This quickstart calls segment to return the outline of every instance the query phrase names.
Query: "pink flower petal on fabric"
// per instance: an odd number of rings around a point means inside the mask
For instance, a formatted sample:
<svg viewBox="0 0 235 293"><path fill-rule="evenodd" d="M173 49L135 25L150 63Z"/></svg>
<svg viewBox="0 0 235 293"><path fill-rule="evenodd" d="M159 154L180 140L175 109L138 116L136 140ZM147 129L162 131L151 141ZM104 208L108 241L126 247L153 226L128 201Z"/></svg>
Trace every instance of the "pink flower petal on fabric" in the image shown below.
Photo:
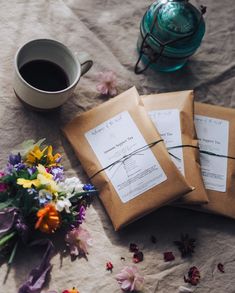
<svg viewBox="0 0 235 293"><path fill-rule="evenodd" d="M138 291L142 289L144 281L144 277L140 275L136 266L130 266L128 267L124 267L120 273L116 275L116 279L120 285L122 290L125 291L129 291L133 292L134 291Z"/></svg>
<svg viewBox="0 0 235 293"><path fill-rule="evenodd" d="M92 239L88 231L80 226L77 228L75 228L70 231L66 234L65 240L70 249L70 254L73 255L77 256L80 255L84 255L88 254L88 247L91 246L92 246Z"/></svg>
<svg viewBox="0 0 235 293"><path fill-rule="evenodd" d="M96 87L97 91L98 91L102 94L113 96L117 94L117 78L116 74L112 71L108 71L104 72L99 72L97 76L97 78L99 82Z"/></svg>
<svg viewBox="0 0 235 293"><path fill-rule="evenodd" d="M101 83L96 86L97 91L101 93L102 94L107 95L108 94L108 90L107 86L103 83Z"/></svg>

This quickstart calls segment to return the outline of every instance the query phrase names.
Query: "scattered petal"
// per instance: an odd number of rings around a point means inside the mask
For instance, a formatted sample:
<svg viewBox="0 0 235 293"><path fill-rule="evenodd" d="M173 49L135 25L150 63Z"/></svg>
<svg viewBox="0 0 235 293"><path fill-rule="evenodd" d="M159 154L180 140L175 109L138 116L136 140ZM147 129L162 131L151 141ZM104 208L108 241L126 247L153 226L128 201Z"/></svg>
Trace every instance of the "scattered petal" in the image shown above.
<svg viewBox="0 0 235 293"><path fill-rule="evenodd" d="M129 251L132 252L138 252L139 250L138 246L134 243L130 243L129 247Z"/></svg>
<svg viewBox="0 0 235 293"><path fill-rule="evenodd" d="M142 289L144 281L144 277L140 275L136 266L132 265L134 266L124 267L120 273L116 275L116 279L121 286L121 289L126 292L127 291L133 292L134 291L138 291Z"/></svg>
<svg viewBox="0 0 235 293"><path fill-rule="evenodd" d="M164 252L164 261L167 262L175 260L175 257L172 252Z"/></svg>
<svg viewBox="0 0 235 293"><path fill-rule="evenodd" d="M133 261L134 263L138 263L142 261L143 261L144 256L143 253L144 252L139 251L137 252L135 252L133 256Z"/></svg>
<svg viewBox="0 0 235 293"><path fill-rule="evenodd" d="M178 248L181 253L181 256L184 257L190 256L194 253L195 245L196 240L192 238L190 238L188 234L182 234L181 237L182 238L178 241L174 241L174 243Z"/></svg>
<svg viewBox="0 0 235 293"><path fill-rule="evenodd" d="M190 268L188 273L188 277L187 279L184 275L184 280L186 283L190 283L191 285L196 286L200 281L200 273L197 267L194 266Z"/></svg>
<svg viewBox="0 0 235 293"><path fill-rule="evenodd" d="M220 262L217 266L218 269L221 273L225 273L224 269L224 265L221 263Z"/></svg>
<svg viewBox="0 0 235 293"><path fill-rule="evenodd" d="M99 81L99 82L96 87L97 91L105 95L115 96L117 93L117 78L116 74L112 71L107 71L105 72L100 72L97 77Z"/></svg>
<svg viewBox="0 0 235 293"><path fill-rule="evenodd" d="M113 265L111 262L107 262L106 265L106 270L111 271L112 273Z"/></svg>
<svg viewBox="0 0 235 293"><path fill-rule="evenodd" d="M121 257L121 259L120 257L121 261L125 261L125 257Z"/></svg>

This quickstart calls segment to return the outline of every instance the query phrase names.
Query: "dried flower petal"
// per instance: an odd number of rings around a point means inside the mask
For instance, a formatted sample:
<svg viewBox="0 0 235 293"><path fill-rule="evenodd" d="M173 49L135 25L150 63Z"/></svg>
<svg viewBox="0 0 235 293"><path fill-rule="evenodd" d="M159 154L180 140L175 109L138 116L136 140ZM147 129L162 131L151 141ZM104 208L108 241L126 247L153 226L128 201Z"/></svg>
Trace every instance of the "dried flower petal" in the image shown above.
<svg viewBox="0 0 235 293"><path fill-rule="evenodd" d="M113 265L111 262L107 262L106 265L106 270L111 271L112 273Z"/></svg>
<svg viewBox="0 0 235 293"><path fill-rule="evenodd" d="M144 256L143 253L144 252L138 251L134 253L133 257L133 261L134 263L138 263L142 261L143 261Z"/></svg>
<svg viewBox="0 0 235 293"><path fill-rule="evenodd" d="M195 242L196 240L192 238L190 238L188 234L182 234L181 237L182 238L178 241L174 241L174 243L178 248L181 253L181 256L184 257L191 256L194 252L195 246Z"/></svg>
<svg viewBox="0 0 235 293"><path fill-rule="evenodd" d="M164 261L167 262L175 260L175 257L172 252L164 252Z"/></svg>
<svg viewBox="0 0 235 293"><path fill-rule="evenodd" d="M190 283L192 285L196 286L200 281L200 273L197 267L194 266L190 268L188 273L188 277L187 279L184 275L184 280L186 283Z"/></svg>
<svg viewBox="0 0 235 293"><path fill-rule="evenodd" d="M129 251L132 252L138 252L139 250L138 246L136 246L138 245L134 243L130 243L129 247Z"/></svg>
<svg viewBox="0 0 235 293"><path fill-rule="evenodd" d="M125 261L125 257L123 257L119 258L123 261Z"/></svg>
<svg viewBox="0 0 235 293"><path fill-rule="evenodd" d="M218 269L221 273L225 273L224 269L224 265L221 263L220 262L217 266Z"/></svg>

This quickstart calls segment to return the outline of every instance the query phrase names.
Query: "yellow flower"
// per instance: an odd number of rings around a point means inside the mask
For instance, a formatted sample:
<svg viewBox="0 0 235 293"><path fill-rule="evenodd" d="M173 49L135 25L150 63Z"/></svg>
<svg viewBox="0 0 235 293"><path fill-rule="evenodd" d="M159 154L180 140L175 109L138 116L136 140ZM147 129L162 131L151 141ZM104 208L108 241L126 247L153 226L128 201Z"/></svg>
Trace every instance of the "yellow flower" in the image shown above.
<svg viewBox="0 0 235 293"><path fill-rule="evenodd" d="M48 146L47 153L47 166L53 166L57 165L59 160L60 160L61 156L59 153L56 153L54 156L52 152L53 150L52 146L50 146L52 145Z"/></svg>
<svg viewBox="0 0 235 293"><path fill-rule="evenodd" d="M39 146L37 145L35 145L33 149L31 151L30 150L26 156L26 163L30 164L28 165L33 165L38 163L40 160L45 154L44 154L46 150L49 147L46 147L41 151Z"/></svg>
<svg viewBox="0 0 235 293"><path fill-rule="evenodd" d="M17 180L17 184L21 185L25 188L31 188L33 184L36 188L43 186L43 189L45 189L49 191L55 195L57 195L58 187L56 183L53 179L53 175L47 172L44 166L40 164L37 167L38 173L37 178L32 180L30 180L22 178L18 178Z"/></svg>
<svg viewBox="0 0 235 293"><path fill-rule="evenodd" d="M53 175L47 172L44 166L40 164L37 167L38 173L37 178L40 182L40 184L45 186L44 190L45 189L48 190L52 193L57 193L58 189L58 187L56 183L53 179Z"/></svg>
<svg viewBox="0 0 235 293"><path fill-rule="evenodd" d="M41 183L40 182L38 179L30 180L29 180L22 178L18 178L17 180L17 184L20 185L22 185L24 189L25 188L31 188L33 184L35 187L39 187Z"/></svg>

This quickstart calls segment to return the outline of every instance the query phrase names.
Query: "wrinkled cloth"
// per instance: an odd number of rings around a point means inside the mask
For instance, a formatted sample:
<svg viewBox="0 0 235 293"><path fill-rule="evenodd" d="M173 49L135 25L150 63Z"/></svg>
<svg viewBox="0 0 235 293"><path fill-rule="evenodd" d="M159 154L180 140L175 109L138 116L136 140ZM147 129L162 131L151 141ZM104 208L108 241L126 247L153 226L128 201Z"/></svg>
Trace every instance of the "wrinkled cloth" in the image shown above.
<svg viewBox="0 0 235 293"><path fill-rule="evenodd" d="M54 145L63 156L62 161L65 171L65 176L76 176L83 182L88 181L70 145L59 130L76 115L104 102L107 98L99 94L96 89L98 72L113 70L117 75L117 89L121 92L135 85L140 94L147 94L171 91L194 89L197 101L205 102L235 108L235 36L234 21L235 9L234 0L197 0L198 4L207 5L206 20L206 33L201 47L181 71L170 73L159 73L149 70L141 75L135 75L134 66L137 60L136 45L139 32L139 23L145 11L152 1L120 0L13 0L1 2L0 17L1 36L0 59L0 135L0 166L5 166L10 150L26 139L34 139L47 138L47 143ZM235 289L235 221L221 217L173 207L165 207L132 224L119 233L115 233L103 207L97 198L87 211L85 226L93 239L93 247L89 249L88 260L81 258L72 262L70 257L64 257L62 262L59 253L50 260L53 266L51 275L42 292L53 290L60 292L74 286L82 293L117 293L122 292L114 276L125 267L132 264L132 255L129 251L129 243L135 242L144 254L144 261L137 264L138 269L145 278L143 293L178 293L180 286L187 287L183 278L192 266L198 267L201 276L200 283L191 289L201 293L234 293ZM86 51L94 61L94 65L88 73L81 78L71 99L63 105L59 111L48 113L36 113L25 108L15 96L12 88L14 56L18 48L26 42L35 38L52 38L64 43L76 54ZM4 279L7 271L7 265L3 264L0 269L0 292L16 293L20 285L26 280L29 273L38 263L36 248L29 252L26 247L22 250L18 250L11 270L5 283ZM194 256L184 260L172 242L179 239L181 233L187 233L197 241ZM165 263L163 253L171 250L175 256L175 261ZM113 274L106 270L105 265L109 260L114 265ZM56 244L59 251L63 250L64 239L59 239ZM218 272L217 263L224 264L225 273ZM151 236L156 236L157 243L151 243Z"/></svg>
<svg viewBox="0 0 235 293"><path fill-rule="evenodd" d="M54 247L51 241L46 239L42 240L41 240L33 242L30 246L36 246L41 245L45 246L46 244L46 248L40 263L36 268L33 268L29 275L27 279L20 287L18 291L18 293L40 293L48 275L52 267L50 261L54 252Z"/></svg>

